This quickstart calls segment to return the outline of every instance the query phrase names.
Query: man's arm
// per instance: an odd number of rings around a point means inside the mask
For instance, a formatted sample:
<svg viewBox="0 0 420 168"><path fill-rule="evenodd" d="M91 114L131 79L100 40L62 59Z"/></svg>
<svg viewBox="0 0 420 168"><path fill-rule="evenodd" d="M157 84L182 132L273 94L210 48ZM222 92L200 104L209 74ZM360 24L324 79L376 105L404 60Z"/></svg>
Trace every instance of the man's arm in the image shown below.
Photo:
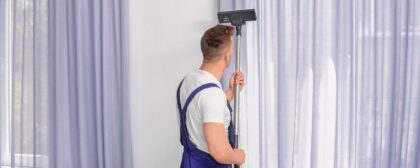
<svg viewBox="0 0 420 168"><path fill-rule="evenodd" d="M228 101L231 101L233 99L234 95L234 85L239 83L240 87L241 92L245 84L244 81L244 74L241 72L233 72L230 78L229 85L229 87L225 92L226 97Z"/></svg>
<svg viewBox="0 0 420 168"><path fill-rule="evenodd" d="M223 124L221 123L204 123L203 125L204 129L204 133L207 143L209 152L212 157L218 162L224 164L236 164L240 165L244 163L245 159L245 155L243 150L241 149L232 149L227 138L225 134L225 129Z"/></svg>

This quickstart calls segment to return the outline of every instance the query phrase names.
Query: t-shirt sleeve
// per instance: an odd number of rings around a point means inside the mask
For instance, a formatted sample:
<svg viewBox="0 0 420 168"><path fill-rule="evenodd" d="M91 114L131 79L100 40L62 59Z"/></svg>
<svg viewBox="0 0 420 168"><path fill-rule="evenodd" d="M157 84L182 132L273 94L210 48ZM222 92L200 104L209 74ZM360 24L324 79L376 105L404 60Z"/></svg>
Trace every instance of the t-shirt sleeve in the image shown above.
<svg viewBox="0 0 420 168"><path fill-rule="evenodd" d="M224 123L225 112L227 104L225 95L223 91L221 89L217 88L209 88L207 89L202 91L200 98L198 102L200 110L202 113L202 117L203 123L213 122L220 123Z"/></svg>

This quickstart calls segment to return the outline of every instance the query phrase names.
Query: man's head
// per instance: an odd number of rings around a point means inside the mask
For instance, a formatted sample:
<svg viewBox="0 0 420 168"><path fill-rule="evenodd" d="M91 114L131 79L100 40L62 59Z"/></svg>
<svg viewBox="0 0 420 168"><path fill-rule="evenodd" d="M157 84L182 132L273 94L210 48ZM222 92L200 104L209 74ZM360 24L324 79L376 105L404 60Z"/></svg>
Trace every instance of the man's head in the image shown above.
<svg viewBox="0 0 420 168"><path fill-rule="evenodd" d="M205 32L201 40L201 50L203 54L203 58L205 63L213 63L221 61L226 64L226 68L229 65L232 53L233 46L232 41L232 36L234 33L234 27L230 26L222 25L216 25Z"/></svg>

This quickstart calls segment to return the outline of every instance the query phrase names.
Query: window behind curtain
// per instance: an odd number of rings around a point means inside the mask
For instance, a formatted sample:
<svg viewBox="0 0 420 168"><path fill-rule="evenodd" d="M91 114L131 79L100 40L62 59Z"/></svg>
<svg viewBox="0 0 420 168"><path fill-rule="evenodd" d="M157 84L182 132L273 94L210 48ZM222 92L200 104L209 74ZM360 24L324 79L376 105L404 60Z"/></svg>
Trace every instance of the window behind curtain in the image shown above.
<svg viewBox="0 0 420 168"><path fill-rule="evenodd" d="M2 28L0 44L0 105L0 168L15 167L48 167L48 97L47 85L48 83L47 68L46 64L48 55L47 50L47 35L48 27L47 22L48 4L47 0L3 0L0 11L1 22Z"/></svg>

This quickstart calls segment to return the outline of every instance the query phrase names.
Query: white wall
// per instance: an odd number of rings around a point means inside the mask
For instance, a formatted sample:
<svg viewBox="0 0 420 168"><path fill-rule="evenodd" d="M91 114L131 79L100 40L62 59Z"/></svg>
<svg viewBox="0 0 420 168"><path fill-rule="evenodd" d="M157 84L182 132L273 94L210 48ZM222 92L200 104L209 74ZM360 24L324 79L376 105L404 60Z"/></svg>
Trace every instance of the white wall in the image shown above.
<svg viewBox="0 0 420 168"><path fill-rule="evenodd" d="M134 164L135 168L170 168L179 167L182 151L179 139L179 131L176 113L176 101L175 97L177 85L185 74L199 67L202 58L199 44L201 36L206 29L218 23L216 16L218 3L217 0L130 0L130 53L131 57L130 70L130 79L133 139L133 150Z"/></svg>

